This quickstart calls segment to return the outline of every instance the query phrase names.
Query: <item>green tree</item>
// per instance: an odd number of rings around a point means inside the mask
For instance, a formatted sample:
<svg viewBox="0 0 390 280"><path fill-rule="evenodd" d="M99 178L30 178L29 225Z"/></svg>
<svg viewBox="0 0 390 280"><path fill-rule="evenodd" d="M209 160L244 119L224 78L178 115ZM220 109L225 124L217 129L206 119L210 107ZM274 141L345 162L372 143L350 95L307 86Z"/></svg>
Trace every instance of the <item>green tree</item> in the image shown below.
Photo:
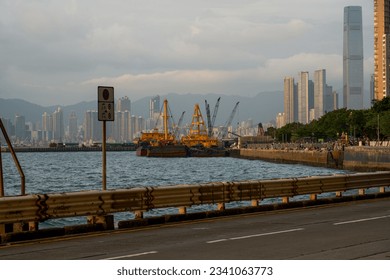
<svg viewBox="0 0 390 280"><path fill-rule="evenodd" d="M374 101L372 109L362 110L348 110L345 108L333 111L326 114L318 120L315 120L306 125L298 123L291 123L275 131L274 132L279 141L287 139L289 141L293 142L306 137L313 137L317 139L321 138L327 141L337 139L343 132L358 138L362 138L377 139L378 135L378 123L379 125L380 139L390 138L390 97L386 97L380 101Z"/></svg>

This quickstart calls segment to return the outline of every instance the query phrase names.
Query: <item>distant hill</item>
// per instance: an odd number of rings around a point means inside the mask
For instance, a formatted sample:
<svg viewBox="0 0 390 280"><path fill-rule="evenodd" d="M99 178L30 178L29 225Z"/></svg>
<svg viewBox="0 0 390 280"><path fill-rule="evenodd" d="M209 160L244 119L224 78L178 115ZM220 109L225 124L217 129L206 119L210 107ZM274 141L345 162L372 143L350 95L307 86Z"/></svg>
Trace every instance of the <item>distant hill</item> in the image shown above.
<svg viewBox="0 0 390 280"><path fill-rule="evenodd" d="M193 112L195 103L199 103L204 119L206 119L205 104L205 99L210 105L211 115L218 97L221 97L218 113L216 120L216 125L224 125L228 119L236 103L240 101L233 123L250 119L255 123L261 122L266 123L275 119L276 114L283 111L283 92L264 92L252 97L232 96L212 94L178 94L172 93L165 95L161 95L161 106L164 98L167 98L172 114L176 123L184 110L185 112L184 124L191 122ZM0 116L14 121L15 115L17 114L25 116L27 122L41 122L43 112L52 113L60 106L64 112L65 123L67 123L68 116L73 110L82 124L86 110L97 110L97 101L81 102L73 105L63 106L60 105L46 107L35 104L19 99L4 99L0 98ZM131 103L132 114L138 116L148 117L149 113L149 101L152 96L148 96Z"/></svg>

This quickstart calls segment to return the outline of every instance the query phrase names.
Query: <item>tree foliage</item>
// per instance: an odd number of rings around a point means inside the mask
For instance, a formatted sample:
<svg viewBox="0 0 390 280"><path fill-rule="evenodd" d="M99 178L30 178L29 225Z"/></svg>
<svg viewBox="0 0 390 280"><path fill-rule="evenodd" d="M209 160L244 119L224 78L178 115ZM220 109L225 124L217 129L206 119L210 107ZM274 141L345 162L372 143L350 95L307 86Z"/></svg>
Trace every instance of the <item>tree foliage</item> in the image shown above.
<svg viewBox="0 0 390 280"><path fill-rule="evenodd" d="M374 101L371 109L363 110L353 110L344 108L327 113L319 119L315 120L308 124L304 125L300 123L290 123L281 128L276 130L274 133L277 140L285 142L293 142L309 138L318 140L331 141L339 138L342 133L346 134L355 139L367 139L376 140L378 137L378 127L379 129L379 139L386 139L390 138L390 97L386 97L380 101Z"/></svg>

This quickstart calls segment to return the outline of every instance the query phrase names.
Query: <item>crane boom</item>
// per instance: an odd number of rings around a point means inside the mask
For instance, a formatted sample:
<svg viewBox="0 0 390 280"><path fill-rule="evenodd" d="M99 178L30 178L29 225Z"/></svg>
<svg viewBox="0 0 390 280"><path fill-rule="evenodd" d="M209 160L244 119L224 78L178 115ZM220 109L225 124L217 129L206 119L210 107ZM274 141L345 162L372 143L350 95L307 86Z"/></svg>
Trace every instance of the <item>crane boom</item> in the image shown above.
<svg viewBox="0 0 390 280"><path fill-rule="evenodd" d="M221 98L220 96L217 100L216 104L214 108L213 114L211 122L211 127L214 127L216 117L219 106L219 103Z"/></svg>
<svg viewBox="0 0 390 280"><path fill-rule="evenodd" d="M180 117L177 125L174 129L174 134L177 139L179 137L178 133L179 134L181 124L182 124L185 112L186 111L183 111L181 117Z"/></svg>
<svg viewBox="0 0 390 280"><path fill-rule="evenodd" d="M210 115L210 107L206 99L205 102L206 114L207 120L207 124L208 136L211 136L212 127Z"/></svg>
<svg viewBox="0 0 390 280"><path fill-rule="evenodd" d="M235 105L235 106L230 115L229 118L224 127L222 135L222 138L225 138L227 136L228 132L228 128L231 124L235 114L237 110L237 108L239 104L239 103L238 101Z"/></svg>

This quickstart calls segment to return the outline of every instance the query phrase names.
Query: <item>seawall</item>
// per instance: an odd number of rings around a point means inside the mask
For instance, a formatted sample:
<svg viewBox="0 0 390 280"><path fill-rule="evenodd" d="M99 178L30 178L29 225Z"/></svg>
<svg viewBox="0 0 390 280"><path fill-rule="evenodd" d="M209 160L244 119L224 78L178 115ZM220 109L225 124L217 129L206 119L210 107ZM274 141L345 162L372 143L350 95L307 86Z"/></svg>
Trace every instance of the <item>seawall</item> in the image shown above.
<svg viewBox="0 0 390 280"><path fill-rule="evenodd" d="M346 169L347 170L362 171L366 172L371 171L383 171L390 170L390 148L388 147L351 146L353 147L346 147L343 151L335 150L331 151L325 150L305 150L283 149L240 149L240 158L253 159L257 159L280 163L288 163L303 164L322 167Z"/></svg>
<svg viewBox="0 0 390 280"><path fill-rule="evenodd" d="M312 150L314 151L298 150L289 150L267 149L240 149L240 157L248 159L258 159L280 163L298 163L317 166L324 167L328 166L328 151L320 151Z"/></svg>
<svg viewBox="0 0 390 280"><path fill-rule="evenodd" d="M344 169L360 171L369 171L386 170L390 170L390 147L385 147L355 146L345 148L344 154L343 167Z"/></svg>

